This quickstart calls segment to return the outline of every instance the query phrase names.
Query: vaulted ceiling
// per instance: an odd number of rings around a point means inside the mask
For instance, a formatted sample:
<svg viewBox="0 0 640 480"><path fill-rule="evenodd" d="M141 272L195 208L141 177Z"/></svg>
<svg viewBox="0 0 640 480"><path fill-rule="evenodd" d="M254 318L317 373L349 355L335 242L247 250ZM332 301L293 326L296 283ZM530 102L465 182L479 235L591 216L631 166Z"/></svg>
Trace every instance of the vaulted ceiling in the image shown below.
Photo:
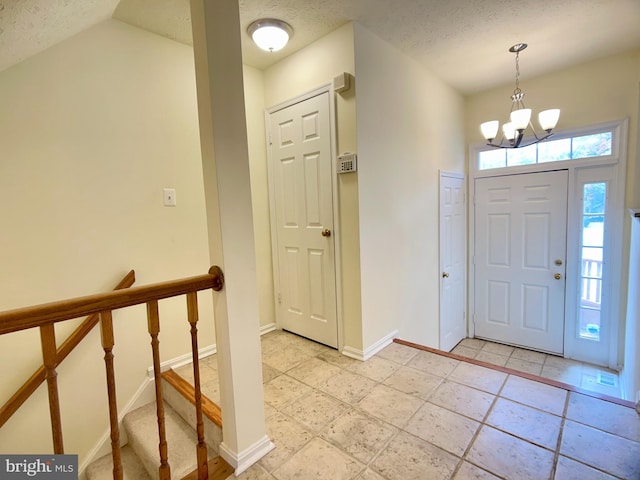
<svg viewBox="0 0 640 480"><path fill-rule="evenodd" d="M640 47L640 0L538 0L534 2L517 2L505 0L239 0L244 62L261 70L350 21L357 21L426 67L462 93L468 94L512 81L514 56L507 51L511 45L521 42L528 43L530 47L521 54L522 79L594 59ZM114 18L186 44L191 44L189 0L0 0L0 71L5 69L103 20ZM246 34L246 28L253 20L267 17L278 18L292 25L295 33L289 45L281 52L269 53L258 50Z"/></svg>

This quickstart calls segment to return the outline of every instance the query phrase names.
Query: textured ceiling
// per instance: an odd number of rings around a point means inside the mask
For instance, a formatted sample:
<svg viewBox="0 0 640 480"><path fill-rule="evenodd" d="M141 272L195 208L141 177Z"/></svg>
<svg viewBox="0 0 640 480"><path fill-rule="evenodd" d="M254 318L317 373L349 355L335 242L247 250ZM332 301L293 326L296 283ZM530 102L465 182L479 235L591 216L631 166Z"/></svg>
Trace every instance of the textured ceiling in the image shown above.
<svg viewBox="0 0 640 480"><path fill-rule="evenodd" d="M519 42L529 43L529 47L521 56L522 79L574 64L640 47L640 0L541 0L517 3L512 0L239 0L242 32L255 19L267 17L279 18L291 24L295 32L289 45L282 52L266 53L254 46L245 33L242 37L244 62L261 70L351 20L355 20L418 61L463 93L471 93L509 82L513 73L513 55L507 52L508 47ZM191 43L189 0L0 0L0 71L54 44L103 20L111 17L187 44Z"/></svg>

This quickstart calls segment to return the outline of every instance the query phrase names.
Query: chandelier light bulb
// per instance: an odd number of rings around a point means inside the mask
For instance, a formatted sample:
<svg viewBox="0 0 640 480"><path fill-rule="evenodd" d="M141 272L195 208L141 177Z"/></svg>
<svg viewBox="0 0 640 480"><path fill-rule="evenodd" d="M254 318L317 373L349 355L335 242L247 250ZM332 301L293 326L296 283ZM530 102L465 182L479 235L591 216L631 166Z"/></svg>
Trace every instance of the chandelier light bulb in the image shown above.
<svg viewBox="0 0 640 480"><path fill-rule="evenodd" d="M538 116L539 123L541 128L549 133L556 126L559 119L560 111L559 109L548 109L550 110L541 111Z"/></svg>
<svg viewBox="0 0 640 480"><path fill-rule="evenodd" d="M526 129L529 124L531 116L531 109L525 108L521 109L515 110L511 112L510 117L511 122L513 123L516 130L522 130Z"/></svg>
<svg viewBox="0 0 640 480"><path fill-rule="evenodd" d="M503 125L503 133L506 139L510 141L514 140L517 131L513 122L508 122Z"/></svg>
<svg viewBox="0 0 640 480"><path fill-rule="evenodd" d="M495 120L482 123L480 126L483 135L486 140L490 141L496 138L499 127L499 121Z"/></svg>

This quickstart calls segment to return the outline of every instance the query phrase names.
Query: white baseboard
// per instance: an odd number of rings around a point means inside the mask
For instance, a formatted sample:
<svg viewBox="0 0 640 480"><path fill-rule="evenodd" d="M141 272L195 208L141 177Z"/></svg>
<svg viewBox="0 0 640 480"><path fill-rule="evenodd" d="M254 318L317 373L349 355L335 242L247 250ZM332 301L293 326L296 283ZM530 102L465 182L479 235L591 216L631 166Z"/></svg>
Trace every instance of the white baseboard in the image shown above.
<svg viewBox="0 0 640 480"><path fill-rule="evenodd" d="M276 330L278 329L278 327L276 323L270 323L272 324L265 325L260 327L260 334L261 336Z"/></svg>
<svg viewBox="0 0 640 480"><path fill-rule="evenodd" d="M192 353L188 353L161 363L160 366L161 372L180 367L188 364L192 362ZM215 354L217 351L217 346L215 344L199 349L197 358L202 359ZM149 366L147 372L148 377L152 379L154 378L153 366Z"/></svg>
<svg viewBox="0 0 640 480"><path fill-rule="evenodd" d="M236 453L229 448L224 441L219 446L219 453L225 461L235 468L235 475L238 476L276 447L270 440L266 434L264 437L242 452Z"/></svg>
<svg viewBox="0 0 640 480"><path fill-rule="evenodd" d="M342 354L351 358L362 361L366 361L382 350L387 346L392 343L394 338L398 335L398 330L394 330L364 350L357 349L349 346L343 346Z"/></svg>

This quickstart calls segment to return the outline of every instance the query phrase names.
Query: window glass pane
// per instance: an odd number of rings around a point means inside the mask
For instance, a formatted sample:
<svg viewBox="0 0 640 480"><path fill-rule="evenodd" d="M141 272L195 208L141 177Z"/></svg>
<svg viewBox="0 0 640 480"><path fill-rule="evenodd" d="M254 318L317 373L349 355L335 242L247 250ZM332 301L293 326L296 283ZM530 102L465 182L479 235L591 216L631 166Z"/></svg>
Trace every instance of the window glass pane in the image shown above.
<svg viewBox="0 0 640 480"><path fill-rule="evenodd" d="M542 142L538 146L538 163L550 162L571 159L571 139L569 138L564 139Z"/></svg>
<svg viewBox="0 0 640 480"><path fill-rule="evenodd" d="M611 155L612 149L612 132L604 132L601 133L577 137L572 137L572 158L581 158L601 156Z"/></svg>
<svg viewBox="0 0 640 480"><path fill-rule="evenodd" d="M536 164L536 144L530 146L514 149L509 149L507 152L507 166L516 166L521 165Z"/></svg>
<svg viewBox="0 0 640 480"><path fill-rule="evenodd" d="M580 285L579 334L581 338L600 341L602 287L603 257L604 249L604 232L606 192L606 182L584 184L582 194L582 226L580 256L581 254Z"/></svg>
<svg viewBox="0 0 640 480"><path fill-rule="evenodd" d="M479 169L483 170L495 168L501 168L506 166L506 154L504 149L494 149L480 152L479 157Z"/></svg>

